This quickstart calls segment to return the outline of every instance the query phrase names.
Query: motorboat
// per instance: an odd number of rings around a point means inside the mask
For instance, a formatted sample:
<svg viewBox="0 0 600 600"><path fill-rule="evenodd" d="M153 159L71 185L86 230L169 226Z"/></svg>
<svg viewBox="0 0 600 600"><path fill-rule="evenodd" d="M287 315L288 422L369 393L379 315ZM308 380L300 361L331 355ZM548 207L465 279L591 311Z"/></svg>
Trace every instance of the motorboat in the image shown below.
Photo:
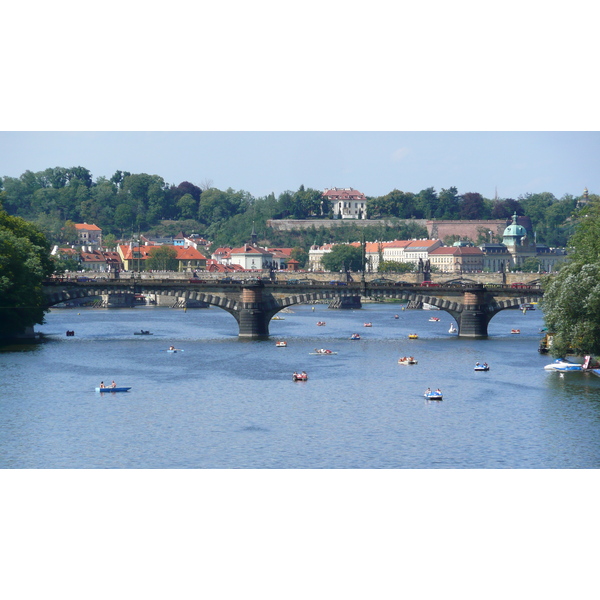
<svg viewBox="0 0 600 600"><path fill-rule="evenodd" d="M452 322L449 329L449 333L455 333L458 331Z"/></svg>
<svg viewBox="0 0 600 600"><path fill-rule="evenodd" d="M94 391L103 393L107 392L126 392L132 388L130 387L96 387Z"/></svg>
<svg viewBox="0 0 600 600"><path fill-rule="evenodd" d="M335 355L338 353L327 349L315 349L315 351L308 354L313 355Z"/></svg>
<svg viewBox="0 0 600 600"><path fill-rule="evenodd" d="M294 374L293 372L292 380L295 381L307 381L308 377L308 375L304 372L300 373L300 374L295 372Z"/></svg>
<svg viewBox="0 0 600 600"><path fill-rule="evenodd" d="M485 362L481 364L477 362L474 368L474 371L489 371L490 369L489 365Z"/></svg>
<svg viewBox="0 0 600 600"><path fill-rule="evenodd" d="M415 365L419 362L412 357L403 357L398 360L398 364L407 365Z"/></svg>
<svg viewBox="0 0 600 600"><path fill-rule="evenodd" d="M439 322L440 320L440 318L436 317L433 317L429 318L429 321L432 322Z"/></svg>
<svg viewBox="0 0 600 600"><path fill-rule="evenodd" d="M283 341L277 341L276 343L276 347L287 347L287 342Z"/></svg>
<svg viewBox="0 0 600 600"><path fill-rule="evenodd" d="M520 329L511 329L511 334L520 334Z"/></svg>
<svg viewBox="0 0 600 600"><path fill-rule="evenodd" d="M583 368L581 364L575 363L564 358L562 359L557 359L550 364L544 366L544 369L550 371L558 371L563 372L578 371L582 371Z"/></svg>
<svg viewBox="0 0 600 600"><path fill-rule="evenodd" d="M424 397L429 400L442 400L443 398L442 392L439 390L434 391L427 391L424 393Z"/></svg>
<svg viewBox="0 0 600 600"><path fill-rule="evenodd" d="M359 334L357 333L353 333L349 339L352 340L360 340L361 338Z"/></svg>
<svg viewBox="0 0 600 600"><path fill-rule="evenodd" d="M408 338L411 339L418 339L419 336L417 334L413 333L412 333L408 335Z"/></svg>

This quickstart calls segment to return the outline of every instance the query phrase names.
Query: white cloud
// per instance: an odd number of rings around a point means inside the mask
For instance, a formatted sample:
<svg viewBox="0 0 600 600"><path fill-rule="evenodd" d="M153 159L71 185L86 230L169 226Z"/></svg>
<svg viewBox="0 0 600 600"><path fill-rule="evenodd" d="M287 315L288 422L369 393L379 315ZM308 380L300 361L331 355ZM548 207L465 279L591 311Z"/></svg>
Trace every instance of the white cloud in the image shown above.
<svg viewBox="0 0 600 600"><path fill-rule="evenodd" d="M410 151L408 148L404 147L398 149L393 152L391 158L393 163L394 162L401 162L409 153L410 155Z"/></svg>

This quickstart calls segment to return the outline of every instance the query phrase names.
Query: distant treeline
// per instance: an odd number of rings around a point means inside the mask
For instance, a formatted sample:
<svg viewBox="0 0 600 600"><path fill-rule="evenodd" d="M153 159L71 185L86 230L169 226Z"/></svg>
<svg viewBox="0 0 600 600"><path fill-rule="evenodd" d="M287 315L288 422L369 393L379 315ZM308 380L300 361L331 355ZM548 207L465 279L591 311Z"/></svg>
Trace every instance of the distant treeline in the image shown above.
<svg viewBox="0 0 600 600"><path fill-rule="evenodd" d="M84 222L96 224L109 239L129 238L139 232L158 235L174 235L180 231L199 234L219 245L238 245L247 241L254 226L262 243L272 246L299 246L336 241L355 241L363 231L367 239L390 239L425 236L427 231L415 224L359 229L355 227L309 229L301 232L275 232L265 225L269 219L303 219L332 217L331 207L320 191L302 186L297 190L257 198L244 190L216 189L208 182L201 187L186 181L176 185L167 183L158 175L117 171L109 178L101 176L94 180L89 170L83 167L57 167L38 172L27 171L17 178L0 177L0 202L8 214L18 216L34 223L55 243L73 242L74 230L72 223ZM538 241L553 246L564 246L572 230L570 219L579 198L567 194L559 200L549 192L527 194L516 199L487 199L477 192L458 193L457 188L451 187L438 192L432 187L416 193L394 190L383 196L367 198L367 218L430 219L508 219L515 213L530 216Z"/></svg>

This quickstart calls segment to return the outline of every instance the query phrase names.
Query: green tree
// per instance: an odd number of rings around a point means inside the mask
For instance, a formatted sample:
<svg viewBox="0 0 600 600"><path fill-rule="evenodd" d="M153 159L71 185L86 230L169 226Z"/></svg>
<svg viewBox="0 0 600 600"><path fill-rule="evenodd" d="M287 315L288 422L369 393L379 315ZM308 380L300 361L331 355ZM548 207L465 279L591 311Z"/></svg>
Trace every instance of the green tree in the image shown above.
<svg viewBox="0 0 600 600"><path fill-rule="evenodd" d="M339 244L332 247L331 252L324 255L321 262L325 270L332 271L344 271L348 270L355 271L360 271L362 268L362 251L360 247L342 244Z"/></svg>
<svg viewBox="0 0 600 600"><path fill-rule="evenodd" d="M169 246L157 246L149 249L149 256L146 260L146 268L150 270L173 271L178 269L178 261L176 260L177 252L175 249Z"/></svg>
<svg viewBox="0 0 600 600"><path fill-rule="evenodd" d="M568 262L554 275L549 275L544 278L544 292L543 305L545 321L549 331L555 334L550 352L555 356L564 356L571 351L577 354L600 354L600 201L594 201L579 211L575 232L570 240L570 254Z"/></svg>
<svg viewBox="0 0 600 600"><path fill-rule="evenodd" d="M42 285L43 279L51 275L55 266L50 258L50 244L42 233L33 225L18 217L10 216L0 206L0 337L10 337L23 332L26 328L43 322L45 312Z"/></svg>
<svg viewBox="0 0 600 600"><path fill-rule="evenodd" d="M414 271L414 263L405 263L394 261L380 261L378 267L378 272L383 273L409 273Z"/></svg>

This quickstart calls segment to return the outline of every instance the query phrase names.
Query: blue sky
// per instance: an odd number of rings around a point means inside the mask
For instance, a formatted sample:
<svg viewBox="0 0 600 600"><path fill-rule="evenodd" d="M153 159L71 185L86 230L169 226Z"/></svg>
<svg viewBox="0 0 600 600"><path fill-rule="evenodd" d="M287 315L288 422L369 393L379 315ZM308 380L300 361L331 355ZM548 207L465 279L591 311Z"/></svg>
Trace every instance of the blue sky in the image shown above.
<svg viewBox="0 0 600 600"><path fill-rule="evenodd" d="M287 189L296 190L301 184L318 189L329 187L353 187L370 196L382 195L395 188L416 193L428 186L440 190L455 185L460 193L478 192L487 197L515 198L526 193L551 192L558 197L567 194L580 195L586 186L591 193L600 193L598 165L600 157L600 133L596 132L323 132L254 132L248 131L160 132L50 132L0 131L0 175L16 177L26 170L38 171L50 167L84 166L92 172L93 177L110 176L117 170L161 175L167 183L177 184L186 180L198 185L210 180L218 188L243 189L258 197L273 192L277 195Z"/></svg>

